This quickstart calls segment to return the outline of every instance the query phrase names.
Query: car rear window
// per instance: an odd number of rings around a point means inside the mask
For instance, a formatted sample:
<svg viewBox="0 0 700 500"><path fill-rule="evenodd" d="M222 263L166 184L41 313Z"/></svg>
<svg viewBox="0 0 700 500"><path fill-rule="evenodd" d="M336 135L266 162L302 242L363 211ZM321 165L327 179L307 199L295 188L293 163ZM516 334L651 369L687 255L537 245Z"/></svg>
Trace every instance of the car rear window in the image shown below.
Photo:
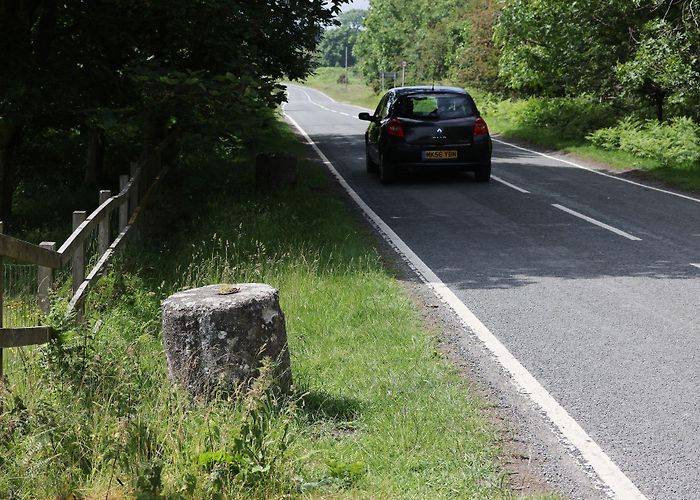
<svg viewBox="0 0 700 500"><path fill-rule="evenodd" d="M433 93L429 94L416 94L403 96L398 99L395 105L395 116L405 118L409 118L421 120L441 120L470 117L475 115L475 110L470 100L466 95L447 93L442 94L438 93Z"/></svg>

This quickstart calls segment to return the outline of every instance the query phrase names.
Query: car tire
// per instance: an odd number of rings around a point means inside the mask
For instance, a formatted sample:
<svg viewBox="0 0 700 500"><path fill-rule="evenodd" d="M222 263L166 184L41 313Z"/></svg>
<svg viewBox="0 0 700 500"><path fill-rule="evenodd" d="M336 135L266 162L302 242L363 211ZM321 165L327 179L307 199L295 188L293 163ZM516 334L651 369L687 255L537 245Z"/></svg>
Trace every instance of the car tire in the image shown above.
<svg viewBox="0 0 700 500"><path fill-rule="evenodd" d="M489 182L491 175L491 162L489 162L479 165L475 172L475 177L477 182Z"/></svg>
<svg viewBox="0 0 700 500"><path fill-rule="evenodd" d="M383 154L380 153L379 164L379 178L382 184L389 184L394 182L397 178L397 167L386 160Z"/></svg>
<svg viewBox="0 0 700 500"><path fill-rule="evenodd" d="M378 167L376 163L372 161L369 153L369 149L370 148L366 147L366 169L367 173L372 174L377 172L378 171Z"/></svg>

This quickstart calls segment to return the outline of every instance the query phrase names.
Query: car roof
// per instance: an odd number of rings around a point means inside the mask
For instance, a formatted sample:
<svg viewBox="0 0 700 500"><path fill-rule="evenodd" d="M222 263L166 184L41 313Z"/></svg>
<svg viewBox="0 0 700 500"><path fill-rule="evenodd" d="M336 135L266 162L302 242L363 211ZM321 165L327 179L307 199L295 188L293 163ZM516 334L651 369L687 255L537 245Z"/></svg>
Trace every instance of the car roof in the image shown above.
<svg viewBox="0 0 700 500"><path fill-rule="evenodd" d="M388 92L392 92L398 95L402 95L418 93L433 93L431 92L442 93L447 92L468 95L468 92L462 88L445 86L430 86L427 85L423 86L418 86L396 87L389 90Z"/></svg>

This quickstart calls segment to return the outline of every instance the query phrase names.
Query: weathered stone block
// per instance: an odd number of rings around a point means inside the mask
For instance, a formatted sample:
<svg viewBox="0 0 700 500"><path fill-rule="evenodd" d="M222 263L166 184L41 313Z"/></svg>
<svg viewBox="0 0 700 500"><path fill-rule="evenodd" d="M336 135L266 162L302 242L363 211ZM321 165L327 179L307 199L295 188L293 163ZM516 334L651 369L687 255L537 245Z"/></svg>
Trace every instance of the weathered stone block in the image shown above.
<svg viewBox="0 0 700 500"><path fill-rule="evenodd" d="M184 386L192 395L210 397L216 393L235 394L246 389L252 380L257 377L264 358L268 357L277 363L275 375L281 390L287 391L291 384L291 372L284 316L279 304L277 290L265 284L240 284L236 285L213 285L180 292L169 297L163 303L163 334L168 367L171 377Z"/></svg>
<svg viewBox="0 0 700 500"><path fill-rule="evenodd" d="M297 157L287 153L259 153L256 157L256 189L262 191L267 191L279 188L290 187L296 186L298 174Z"/></svg>

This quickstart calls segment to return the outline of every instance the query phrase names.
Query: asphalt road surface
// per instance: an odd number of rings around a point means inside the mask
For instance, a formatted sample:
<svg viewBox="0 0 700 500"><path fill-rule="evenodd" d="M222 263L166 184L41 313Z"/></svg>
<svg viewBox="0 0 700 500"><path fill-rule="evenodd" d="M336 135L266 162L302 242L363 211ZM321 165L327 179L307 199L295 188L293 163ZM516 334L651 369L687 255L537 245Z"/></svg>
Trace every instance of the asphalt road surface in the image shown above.
<svg viewBox="0 0 700 500"><path fill-rule="evenodd" d="M365 171L363 134L367 124L356 119L359 108L336 102L314 90L290 87L286 111L308 134L357 193L489 329L589 435L646 497L659 499L700 498L700 200L675 195L603 175L495 141L492 173L498 180L478 184L470 174L412 173L394 185L385 186Z"/></svg>

